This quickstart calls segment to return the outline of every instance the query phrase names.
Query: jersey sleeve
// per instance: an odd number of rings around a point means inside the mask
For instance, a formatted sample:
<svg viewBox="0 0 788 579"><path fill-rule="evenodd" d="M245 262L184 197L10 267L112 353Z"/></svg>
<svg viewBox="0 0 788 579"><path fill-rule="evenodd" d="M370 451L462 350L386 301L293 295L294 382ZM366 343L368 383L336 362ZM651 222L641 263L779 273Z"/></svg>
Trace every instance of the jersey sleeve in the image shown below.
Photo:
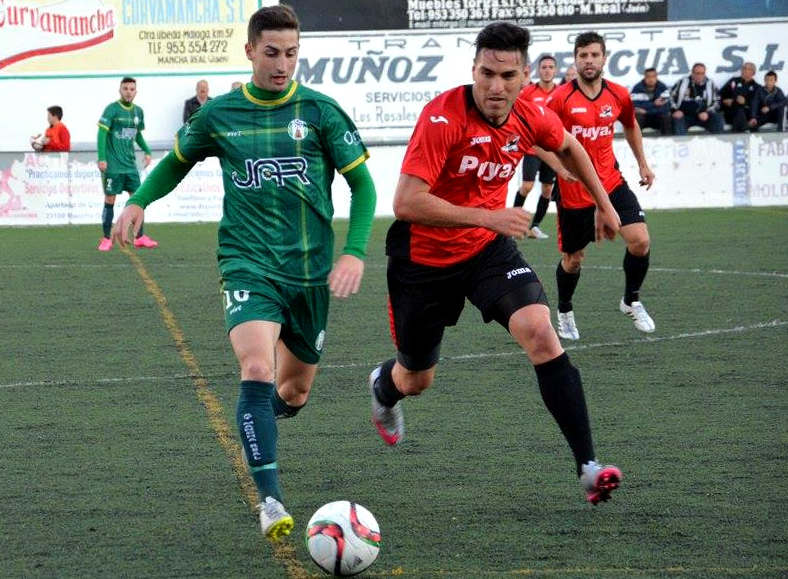
<svg viewBox="0 0 788 579"><path fill-rule="evenodd" d="M195 163L201 161L210 156L216 156L216 144L214 139L211 135L210 122L211 112L214 108L207 103L190 118L186 124L182 125L176 134L173 152L179 160L185 163Z"/></svg>
<svg viewBox="0 0 788 579"><path fill-rule="evenodd" d="M545 104L546 108L547 108L555 113L560 117L560 113L563 102L563 96L555 95L555 91L551 96L547 98Z"/></svg>
<svg viewBox="0 0 788 579"><path fill-rule="evenodd" d="M402 173L420 178L432 187L437 180L444 166L452 146L462 128L456 116L427 106L423 110L417 122L407 148L401 169Z"/></svg>
<svg viewBox="0 0 788 579"><path fill-rule="evenodd" d="M139 118L139 122L137 126L137 128L138 132L145 130L144 113L142 109L143 108L137 107L137 111Z"/></svg>
<svg viewBox="0 0 788 579"><path fill-rule="evenodd" d="M537 105L536 109L541 113L541 117L537 117L540 121L537 125L537 131L535 137L535 145L536 145L547 151L557 151L563 145L565 133L563 125L557 114L551 109Z"/></svg>
<svg viewBox="0 0 788 579"><path fill-rule="evenodd" d="M620 91L619 92L618 97L621 104L621 113L618 119L625 128L632 128L636 123L636 119L634 111L634 107L632 99L629 93L625 89Z"/></svg>
<svg viewBox="0 0 788 579"><path fill-rule="evenodd" d="M369 157L369 153L362 141L354 123L338 104L328 100L321 108L321 132L326 150L332 162L340 174L344 174L365 162Z"/></svg>
<svg viewBox="0 0 788 579"><path fill-rule="evenodd" d="M102 113L97 123L99 127L109 131L111 128L113 117L113 113L114 109L113 104L107 106Z"/></svg>

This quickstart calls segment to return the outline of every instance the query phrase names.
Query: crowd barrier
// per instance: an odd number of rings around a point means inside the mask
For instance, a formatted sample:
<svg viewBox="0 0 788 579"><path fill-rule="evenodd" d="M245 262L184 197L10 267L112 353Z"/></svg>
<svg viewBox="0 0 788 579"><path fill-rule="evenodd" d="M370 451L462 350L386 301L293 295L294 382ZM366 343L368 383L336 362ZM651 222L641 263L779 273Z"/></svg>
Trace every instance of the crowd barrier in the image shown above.
<svg viewBox="0 0 788 579"><path fill-rule="evenodd" d="M755 134L718 135L696 134L685 137L645 137L644 144L646 156L657 178L650 192L638 187L637 165L625 141L617 137L614 146L624 175L638 195L644 209L657 209L788 205L788 133L759 133ZM70 153L37 153L32 152L0 152L0 226L95 224L99 222L103 206L103 196L95 151L78 151ZM174 192L150 206L146 213L147 222L215 222L221 217L223 192L221 169L217 160L211 158L195 166ZM406 143L370 144L371 157L368 162L378 193L377 216L392 216L392 200ZM333 188L335 217L343 218L349 216L349 194L344 180L337 175ZM168 151L154 150L152 168ZM510 185L510 202L519 183L513 179ZM531 194L525 208L535 205L537 195Z"/></svg>

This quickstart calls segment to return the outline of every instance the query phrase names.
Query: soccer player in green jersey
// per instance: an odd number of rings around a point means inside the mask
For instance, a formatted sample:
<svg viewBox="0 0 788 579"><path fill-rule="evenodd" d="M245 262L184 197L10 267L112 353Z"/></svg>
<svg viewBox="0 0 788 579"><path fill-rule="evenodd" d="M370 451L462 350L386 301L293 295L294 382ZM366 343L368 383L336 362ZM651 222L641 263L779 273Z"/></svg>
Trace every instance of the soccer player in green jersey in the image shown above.
<svg viewBox="0 0 788 579"><path fill-rule="evenodd" d="M209 156L217 156L223 171L224 196L223 215L219 226L217 256L223 287L226 328L240 367L240 390L236 421L248 466L260 497L260 521L263 533L273 541L291 532L294 520L284 509L277 464L277 418L294 417L307 401L323 346L330 294L342 299L358 292L363 274L365 253L375 209L376 191L365 162L369 155L354 124L334 100L292 80L298 58L300 27L297 17L289 6L277 5L260 9L250 17L246 53L253 66L252 82L205 103L177 133L174 150L159 163L125 207L112 236L123 246L129 241L129 228L139 228L147 205L170 192L195 164ZM336 170L347 180L351 193L349 232L342 254L333 264L333 246L331 185Z"/></svg>
<svg viewBox="0 0 788 579"><path fill-rule="evenodd" d="M108 251L112 249L111 231L114 214L115 196L126 191L132 196L140 186L140 176L137 168L134 142L145 152L144 162L145 168L151 163L151 151L142 134L144 127L144 114L142 108L132 103L137 93L136 79L130 77L124 77L119 84L120 99L109 104L104 110L98 123L97 147L98 151L98 167L101 172L104 201L102 220L103 235L98 247L99 251ZM158 243L145 234L141 226L133 245L138 248L156 248Z"/></svg>

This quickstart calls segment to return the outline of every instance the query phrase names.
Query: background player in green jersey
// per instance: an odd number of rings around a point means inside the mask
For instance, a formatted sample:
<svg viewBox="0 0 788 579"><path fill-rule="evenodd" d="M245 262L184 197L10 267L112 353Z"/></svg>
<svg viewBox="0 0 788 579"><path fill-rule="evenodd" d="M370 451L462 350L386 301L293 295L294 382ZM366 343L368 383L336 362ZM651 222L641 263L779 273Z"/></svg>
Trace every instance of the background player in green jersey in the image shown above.
<svg viewBox="0 0 788 579"><path fill-rule="evenodd" d="M145 168L151 163L151 151L142 134L144 127L144 114L142 108L132 103L137 93L136 80L131 77L125 77L121 80L119 89L120 99L107 106L99 119L97 140L98 152L98 167L101 172L103 189L105 197L102 218L103 235L98 247L99 251L109 251L113 245L110 237L114 213L115 196L126 191L132 196L140 186L140 180L134 147L134 141L145 153L144 162ZM143 233L141 226L133 245L138 248L155 248L159 244Z"/></svg>
<svg viewBox="0 0 788 579"><path fill-rule="evenodd" d="M365 162L369 155L352 121L334 100L292 80L298 58L300 24L290 6L278 5L260 9L249 20L246 54L253 66L252 82L205 103L177 133L174 150L158 164L123 210L112 238L126 245L129 228L139 228L146 205L170 192L198 161L216 155L223 170L224 197L222 218L219 226L217 256L223 284L226 328L240 367L241 380L236 419L245 456L260 497L260 520L263 533L273 540L290 533L294 522L282 504L277 461L277 418L291 418L306 404L323 346L330 293L343 298L358 292L363 274L365 253L375 209L376 191ZM331 186L336 170L346 179L352 195L348 236L341 256L333 263L333 244Z"/></svg>

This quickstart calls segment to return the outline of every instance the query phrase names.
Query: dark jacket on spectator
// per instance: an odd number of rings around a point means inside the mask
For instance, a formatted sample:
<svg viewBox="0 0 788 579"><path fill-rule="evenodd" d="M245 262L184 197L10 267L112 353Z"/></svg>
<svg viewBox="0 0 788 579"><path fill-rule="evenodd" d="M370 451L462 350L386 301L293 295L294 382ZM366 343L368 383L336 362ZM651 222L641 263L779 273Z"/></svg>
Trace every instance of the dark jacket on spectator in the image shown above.
<svg viewBox="0 0 788 579"><path fill-rule="evenodd" d="M753 79L746 83L741 76L731 79L723 85L720 91L720 99L734 99L731 109L739 107L744 108L749 117L753 100L762 86ZM746 101L742 106L735 102L735 98L740 95L744 96Z"/></svg>
<svg viewBox="0 0 788 579"><path fill-rule="evenodd" d="M765 87L761 87L752 102L751 113L753 117L761 116L760 109L765 106L769 106L770 112L779 111L780 108L784 108L786 104L786 97L782 90L779 87L775 86L773 91L770 93L766 91Z"/></svg>
<svg viewBox="0 0 788 579"><path fill-rule="evenodd" d="M665 113L670 111L670 93L668 87L660 81L657 81L653 91L648 89L642 80L631 89L631 97L635 108L640 108L646 111L647 115L659 113ZM663 98L666 101L664 105L658 106L653 102L659 98Z"/></svg>
<svg viewBox="0 0 788 579"><path fill-rule="evenodd" d="M183 122L186 123L189 119L201 106L199 101L196 96L191 98L184 101L183 116ZM211 96L206 99L211 101Z"/></svg>

